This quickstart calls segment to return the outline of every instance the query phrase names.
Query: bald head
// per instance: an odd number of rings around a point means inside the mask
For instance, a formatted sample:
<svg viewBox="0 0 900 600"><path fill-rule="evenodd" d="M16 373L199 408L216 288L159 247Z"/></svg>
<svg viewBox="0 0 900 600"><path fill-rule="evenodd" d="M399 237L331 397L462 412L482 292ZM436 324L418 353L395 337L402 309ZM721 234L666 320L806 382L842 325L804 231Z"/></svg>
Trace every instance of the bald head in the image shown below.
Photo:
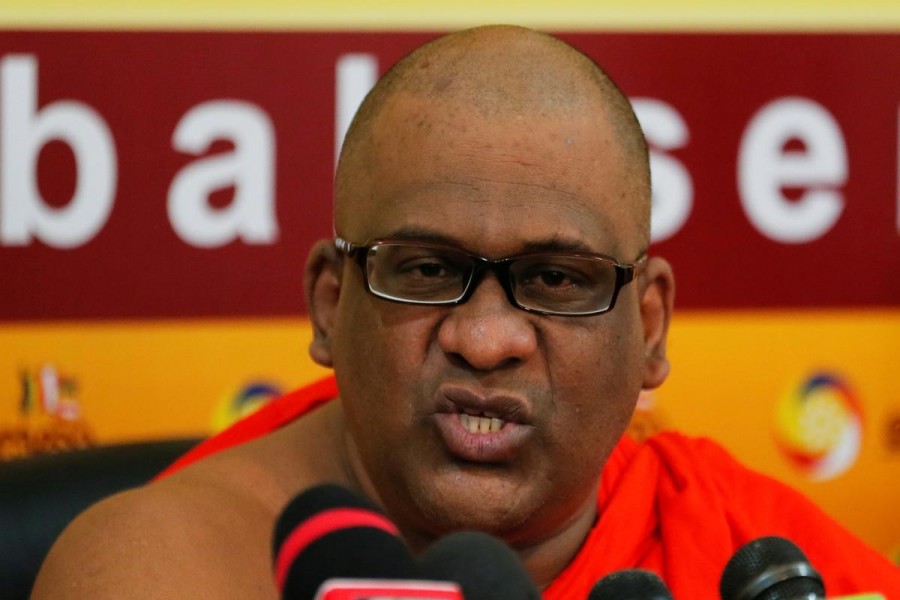
<svg viewBox="0 0 900 600"><path fill-rule="evenodd" d="M649 242L650 181L647 146L631 105L615 84L591 59L562 41L534 30L511 26L487 26L457 32L437 39L421 47L399 61L376 85L360 107L346 136L338 168L335 191L335 223L340 225L344 211L351 210L363 183L360 179L369 168L378 120L388 106L402 98L413 98L434 104L434 109L469 114L474 118L490 120L528 120L591 115L614 133L616 152L621 153L630 188L628 209L639 222L645 238L643 247Z"/></svg>

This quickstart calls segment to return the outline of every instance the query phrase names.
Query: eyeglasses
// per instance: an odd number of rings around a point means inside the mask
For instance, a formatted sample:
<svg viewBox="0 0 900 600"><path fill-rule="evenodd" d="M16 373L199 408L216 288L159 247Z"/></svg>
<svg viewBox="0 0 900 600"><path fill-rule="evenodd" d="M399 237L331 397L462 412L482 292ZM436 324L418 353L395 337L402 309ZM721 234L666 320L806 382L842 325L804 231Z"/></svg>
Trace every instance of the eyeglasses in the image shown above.
<svg viewBox="0 0 900 600"><path fill-rule="evenodd" d="M615 258L595 253L535 252L494 260L473 255L453 247L434 243L386 239L358 245L336 236L334 240L336 249L356 261L361 268L368 291L377 297L396 302L419 305L457 305L468 300L485 274L490 271L495 273L510 302L520 309L544 315L580 316L596 315L611 310L622 287L632 281L647 257L643 256L632 264L619 264Z"/></svg>

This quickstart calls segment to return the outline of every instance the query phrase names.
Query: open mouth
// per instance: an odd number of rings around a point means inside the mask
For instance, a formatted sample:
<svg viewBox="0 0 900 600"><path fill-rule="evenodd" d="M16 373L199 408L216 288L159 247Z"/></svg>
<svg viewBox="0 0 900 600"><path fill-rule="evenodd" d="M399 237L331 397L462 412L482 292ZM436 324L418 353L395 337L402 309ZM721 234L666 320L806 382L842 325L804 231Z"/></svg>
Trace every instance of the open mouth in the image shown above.
<svg viewBox="0 0 900 600"><path fill-rule="evenodd" d="M499 432L503 428L506 423L503 419L486 413L480 413L460 412L458 415L459 421L463 428L472 434L483 434Z"/></svg>
<svg viewBox="0 0 900 600"><path fill-rule="evenodd" d="M497 392L485 393L463 386L445 385L438 396L434 422L447 450L454 458L473 463L498 464L513 461L524 449L536 430L532 423L531 411L526 400L518 395Z"/></svg>
<svg viewBox="0 0 900 600"><path fill-rule="evenodd" d="M493 433L498 432L508 425L519 424L528 424L530 420L530 412L525 401L514 395L504 393L482 394L461 386L445 386L437 401L437 412L455 415L463 428L470 433Z"/></svg>

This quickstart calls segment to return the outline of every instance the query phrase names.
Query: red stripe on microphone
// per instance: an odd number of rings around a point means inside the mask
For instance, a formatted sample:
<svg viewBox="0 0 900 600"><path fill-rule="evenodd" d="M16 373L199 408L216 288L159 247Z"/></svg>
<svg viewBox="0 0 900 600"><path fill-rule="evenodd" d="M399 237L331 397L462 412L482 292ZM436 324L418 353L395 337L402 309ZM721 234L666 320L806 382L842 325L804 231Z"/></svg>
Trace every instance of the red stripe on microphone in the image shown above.
<svg viewBox="0 0 900 600"><path fill-rule="evenodd" d="M278 553L275 565L275 573L278 590L282 592L290 567L297 556L311 543L329 533L343 529L355 527L369 527L383 530L393 535L399 535L397 528L391 521L384 516L369 510L354 508L338 508L324 511L306 520L293 530L282 545Z"/></svg>

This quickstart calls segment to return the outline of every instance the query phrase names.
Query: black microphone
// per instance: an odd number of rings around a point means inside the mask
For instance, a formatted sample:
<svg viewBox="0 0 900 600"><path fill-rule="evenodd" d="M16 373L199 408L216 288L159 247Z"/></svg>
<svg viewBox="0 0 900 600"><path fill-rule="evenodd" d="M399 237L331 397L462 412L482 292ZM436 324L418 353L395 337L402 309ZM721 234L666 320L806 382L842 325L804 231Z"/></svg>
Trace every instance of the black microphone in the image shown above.
<svg viewBox="0 0 900 600"><path fill-rule="evenodd" d="M768 536L751 541L740 548L727 563L720 581L720 595L723 600L824 600L825 596L824 584L821 577L812 566L803 552L793 543L786 539L775 536Z"/></svg>
<svg viewBox="0 0 900 600"><path fill-rule="evenodd" d="M653 572L641 569L627 569L611 573L599 580L588 596L588 600L674 600L664 582Z"/></svg>
<svg viewBox="0 0 900 600"><path fill-rule="evenodd" d="M463 600L458 584L442 581L423 581L418 567L400 538L396 526L371 503L348 489L329 484L313 487L300 494L288 504L277 521L273 539L274 568L277 588L283 599L298 600L350 600L376 597L415 598L422 600Z"/></svg>
<svg viewBox="0 0 900 600"><path fill-rule="evenodd" d="M440 539L423 554L420 560L421 569L426 578L453 581L460 584L465 600L540 600L541 596L518 557L506 544L487 534L479 532L457 532Z"/></svg>

